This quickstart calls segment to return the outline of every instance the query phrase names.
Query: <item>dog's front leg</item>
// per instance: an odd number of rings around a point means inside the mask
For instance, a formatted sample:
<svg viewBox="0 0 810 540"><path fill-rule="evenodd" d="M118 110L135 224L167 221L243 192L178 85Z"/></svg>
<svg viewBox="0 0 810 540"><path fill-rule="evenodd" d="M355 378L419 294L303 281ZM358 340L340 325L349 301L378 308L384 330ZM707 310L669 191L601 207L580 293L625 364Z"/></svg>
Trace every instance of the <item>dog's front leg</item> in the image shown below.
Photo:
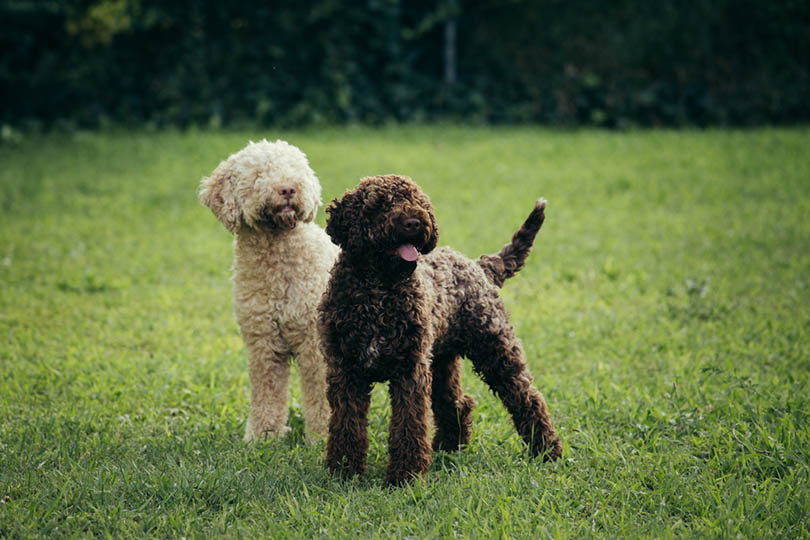
<svg viewBox="0 0 810 540"><path fill-rule="evenodd" d="M386 475L386 482L393 485L404 484L420 474L426 473L431 463L431 446L429 438L429 417L431 382L431 374L425 358L420 358L413 371L393 379L389 383L392 417L389 429L389 446L390 460Z"/></svg>
<svg viewBox="0 0 810 540"><path fill-rule="evenodd" d="M366 468L366 458L368 447L367 429L371 392L370 384L361 382L330 365L327 396L332 412L329 422L326 463L330 473L340 473L347 478L363 473Z"/></svg>
<svg viewBox="0 0 810 540"><path fill-rule="evenodd" d="M256 337L243 333L248 348L249 364L249 373L251 385L251 404L244 439L248 442L255 441L274 440L286 434L290 429L286 426L289 402L288 381L290 367L287 353L274 349L274 342L261 336Z"/></svg>
<svg viewBox="0 0 810 540"><path fill-rule="evenodd" d="M301 384L303 413L305 423L307 439L311 442L328 439L328 425L330 413L330 409L327 398L327 371L326 362L317 340L308 340L296 347L296 357L298 361Z"/></svg>

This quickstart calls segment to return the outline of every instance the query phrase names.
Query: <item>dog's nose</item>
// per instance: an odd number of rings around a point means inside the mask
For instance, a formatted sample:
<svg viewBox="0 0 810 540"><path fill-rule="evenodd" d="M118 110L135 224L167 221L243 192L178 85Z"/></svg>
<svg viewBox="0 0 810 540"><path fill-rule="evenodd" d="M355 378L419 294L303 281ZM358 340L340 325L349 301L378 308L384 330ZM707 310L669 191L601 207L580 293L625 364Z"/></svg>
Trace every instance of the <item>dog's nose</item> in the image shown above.
<svg viewBox="0 0 810 540"><path fill-rule="evenodd" d="M412 234L416 233L420 229L421 223L420 219L410 218L404 220L402 224L403 230L406 234Z"/></svg>
<svg viewBox="0 0 810 540"><path fill-rule="evenodd" d="M296 194L296 190L293 186L283 185L276 188L277 193L284 198L289 200Z"/></svg>

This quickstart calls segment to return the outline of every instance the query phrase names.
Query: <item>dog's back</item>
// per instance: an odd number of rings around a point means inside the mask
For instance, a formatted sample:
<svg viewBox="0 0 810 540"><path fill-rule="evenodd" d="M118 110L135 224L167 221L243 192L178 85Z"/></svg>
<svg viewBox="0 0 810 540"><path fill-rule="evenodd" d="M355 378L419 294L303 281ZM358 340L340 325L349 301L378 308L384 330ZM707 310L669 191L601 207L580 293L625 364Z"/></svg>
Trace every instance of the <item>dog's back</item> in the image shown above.
<svg viewBox="0 0 810 540"><path fill-rule="evenodd" d="M457 346L467 341L469 336L462 330L475 320L485 319L495 305L500 305L499 290L485 269L479 263L448 247L441 247L422 258L416 272L420 284L425 290L425 299L433 316L429 319L433 327L434 349L440 348L451 342Z"/></svg>

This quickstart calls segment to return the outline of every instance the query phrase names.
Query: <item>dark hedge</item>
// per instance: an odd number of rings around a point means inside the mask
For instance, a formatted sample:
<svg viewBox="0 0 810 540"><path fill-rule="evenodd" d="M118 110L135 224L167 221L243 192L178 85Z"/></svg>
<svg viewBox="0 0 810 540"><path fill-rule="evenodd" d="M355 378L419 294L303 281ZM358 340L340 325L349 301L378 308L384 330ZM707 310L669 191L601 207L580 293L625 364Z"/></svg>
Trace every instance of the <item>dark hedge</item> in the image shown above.
<svg viewBox="0 0 810 540"><path fill-rule="evenodd" d="M0 1L0 123L15 126L50 126L56 123L91 127L111 123L166 126L211 125L295 125L325 123L452 120L575 125L721 125L783 124L810 121L810 1L705 0L523 1L330 0L258 3L211 1L158 2L154 0ZM445 81L445 30L450 19L456 22L456 82Z"/></svg>

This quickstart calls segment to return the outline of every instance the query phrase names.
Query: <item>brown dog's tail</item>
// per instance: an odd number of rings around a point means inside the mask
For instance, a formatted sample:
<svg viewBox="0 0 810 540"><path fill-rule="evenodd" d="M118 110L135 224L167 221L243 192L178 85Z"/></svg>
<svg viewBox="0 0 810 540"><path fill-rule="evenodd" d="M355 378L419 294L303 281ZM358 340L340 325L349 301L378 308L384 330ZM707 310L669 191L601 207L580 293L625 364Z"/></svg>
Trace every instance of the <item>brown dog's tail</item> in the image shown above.
<svg viewBox="0 0 810 540"><path fill-rule="evenodd" d="M541 198L536 201L534 208L522 226L514 235L511 242L503 247L496 255L482 255L477 261L492 282L499 287L502 287L505 281L515 275L523 266L530 252L533 242L545 219L544 211L546 207L546 200Z"/></svg>

